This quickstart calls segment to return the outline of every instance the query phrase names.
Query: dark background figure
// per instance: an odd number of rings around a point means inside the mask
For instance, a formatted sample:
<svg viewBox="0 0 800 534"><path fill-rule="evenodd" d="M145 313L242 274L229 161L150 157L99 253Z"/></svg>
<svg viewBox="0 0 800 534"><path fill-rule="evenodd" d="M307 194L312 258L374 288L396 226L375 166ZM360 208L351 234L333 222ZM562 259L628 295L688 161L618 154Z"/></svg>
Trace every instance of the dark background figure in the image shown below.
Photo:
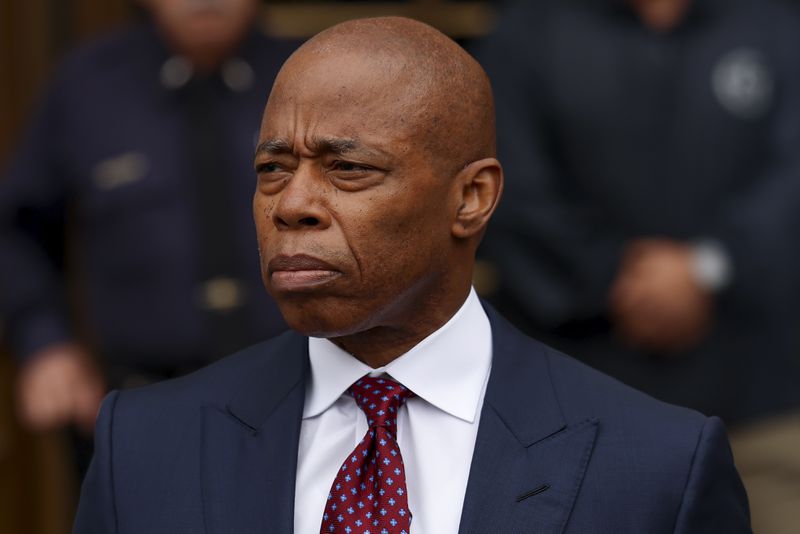
<svg viewBox="0 0 800 534"><path fill-rule="evenodd" d="M90 430L106 387L125 387L160 380L195 369L227 353L284 330L285 326L273 303L260 290L260 277L249 205L254 187L252 152L258 127L258 117L279 66L296 44L268 39L253 27L259 4L256 0L175 1L145 0L141 3L149 15L144 23L85 46L65 60L0 184L0 303L11 350L20 362L18 406L23 423L41 429L72 423Z"/></svg>
<svg viewBox="0 0 800 534"><path fill-rule="evenodd" d="M797 301L800 267L800 27L794 5L762 0L561 0L519 3L507 13L496 33L476 49L494 84L498 106L499 155L508 176L507 192L481 252L496 276L492 301L521 327L598 368L663 400L722 416L733 430L733 445L746 484L799 483L785 473L800 472L800 419L791 413L800 406L800 387ZM795 533L798 524L785 521L797 508L796 491L776 491L778 499L763 499L767 494L750 485L756 532L789 532L768 526L768 518ZM796 441L794 452L786 451L786 439L766 439L782 445L783 449L742 446L737 434L767 438L753 426L782 414L784 418L769 431ZM772 501L770 513L764 513L763 500Z"/></svg>

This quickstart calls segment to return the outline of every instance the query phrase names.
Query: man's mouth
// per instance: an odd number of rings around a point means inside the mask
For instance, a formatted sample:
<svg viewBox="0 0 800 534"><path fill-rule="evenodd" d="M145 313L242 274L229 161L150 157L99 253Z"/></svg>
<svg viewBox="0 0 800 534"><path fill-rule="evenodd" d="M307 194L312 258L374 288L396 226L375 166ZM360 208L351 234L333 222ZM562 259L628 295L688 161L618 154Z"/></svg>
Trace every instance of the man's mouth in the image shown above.
<svg viewBox="0 0 800 534"><path fill-rule="evenodd" d="M318 258L302 254L289 256L280 254L268 262L268 271L272 288L278 291L296 291L313 288L324 284L343 274L332 265Z"/></svg>

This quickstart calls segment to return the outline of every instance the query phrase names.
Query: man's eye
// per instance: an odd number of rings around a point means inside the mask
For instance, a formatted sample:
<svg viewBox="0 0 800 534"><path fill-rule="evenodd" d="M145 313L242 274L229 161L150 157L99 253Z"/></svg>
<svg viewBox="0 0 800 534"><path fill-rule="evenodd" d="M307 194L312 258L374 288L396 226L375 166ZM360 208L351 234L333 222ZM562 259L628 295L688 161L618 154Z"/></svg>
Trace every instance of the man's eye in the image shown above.
<svg viewBox="0 0 800 534"><path fill-rule="evenodd" d="M366 172L372 170L369 167L355 163L346 161L337 161L333 163L332 168L333 170L347 172Z"/></svg>
<svg viewBox="0 0 800 534"><path fill-rule="evenodd" d="M337 160L329 163L327 166L326 172L331 183L339 190L354 192L359 191L373 187L381 183L388 171L379 168L350 161Z"/></svg>
<svg viewBox="0 0 800 534"><path fill-rule="evenodd" d="M281 171L282 167L278 163L274 162L268 162L257 165L256 170L259 173L272 173Z"/></svg>

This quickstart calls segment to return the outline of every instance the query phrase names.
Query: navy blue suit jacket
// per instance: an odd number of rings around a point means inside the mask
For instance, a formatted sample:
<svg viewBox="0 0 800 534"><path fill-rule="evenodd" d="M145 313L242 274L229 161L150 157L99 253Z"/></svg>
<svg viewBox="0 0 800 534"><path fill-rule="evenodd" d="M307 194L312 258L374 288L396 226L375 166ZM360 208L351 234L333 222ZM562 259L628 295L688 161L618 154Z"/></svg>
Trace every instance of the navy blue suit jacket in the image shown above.
<svg viewBox="0 0 800 534"><path fill-rule="evenodd" d="M489 310L494 342L493 363L464 503L460 533L637 533L750 533L746 494L736 473L721 421L656 401L522 335L495 313ZM105 401L98 420L95 457L84 485L74 532L78 534L170 534L181 533L232 534L284 534L293 530L296 459L308 368L307 338L291 332L239 353L187 377L136 390L111 393Z"/></svg>

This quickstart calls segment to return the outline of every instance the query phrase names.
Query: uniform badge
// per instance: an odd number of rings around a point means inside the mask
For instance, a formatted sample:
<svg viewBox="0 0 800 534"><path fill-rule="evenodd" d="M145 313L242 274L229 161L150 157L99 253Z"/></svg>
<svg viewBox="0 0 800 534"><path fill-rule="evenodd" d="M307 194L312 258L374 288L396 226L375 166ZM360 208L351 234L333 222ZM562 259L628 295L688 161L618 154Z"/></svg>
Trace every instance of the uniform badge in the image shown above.
<svg viewBox="0 0 800 534"><path fill-rule="evenodd" d="M103 160L97 163L92 170L92 180L99 189L107 191L112 190L124 185L138 181L145 177L149 169L149 163L148 159L144 154L137 152L128 152L118 156Z"/></svg>
<svg viewBox="0 0 800 534"><path fill-rule="evenodd" d="M756 119L763 116L770 108L773 100L774 92L774 79L763 55L755 49L747 48L740 48L729 52L721 57L713 68L711 80L713 92L721 106L730 113L742 119Z"/></svg>

